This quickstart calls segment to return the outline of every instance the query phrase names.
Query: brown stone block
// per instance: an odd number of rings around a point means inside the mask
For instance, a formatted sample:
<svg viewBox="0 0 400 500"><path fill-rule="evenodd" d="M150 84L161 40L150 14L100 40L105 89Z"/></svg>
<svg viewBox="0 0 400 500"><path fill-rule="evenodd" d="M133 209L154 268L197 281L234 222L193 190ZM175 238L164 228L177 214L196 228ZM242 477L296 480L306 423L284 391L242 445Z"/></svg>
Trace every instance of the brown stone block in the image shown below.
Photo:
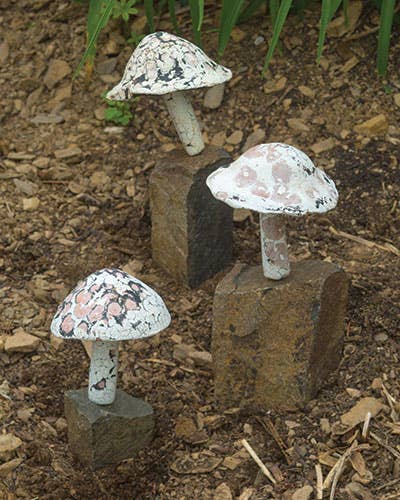
<svg viewBox="0 0 400 500"><path fill-rule="evenodd" d="M344 333L344 327L349 281L344 271L335 265L322 261L305 261L294 265L291 273L286 279L275 281L264 278L261 267L239 264L218 284L214 299L212 348L215 374L215 395L217 403L225 407L241 407L252 411L275 408L292 409L304 406L316 393L330 373L337 368L341 359Z"/></svg>
<svg viewBox="0 0 400 500"><path fill-rule="evenodd" d="M232 258L232 209L214 198L206 185L206 179L214 170L231 162L231 158L225 151L208 145L201 154L191 157L182 151L174 151L158 162L152 173L150 180L150 197L152 224L152 255L155 262L177 280L194 288L227 266Z"/></svg>
<svg viewBox="0 0 400 500"><path fill-rule="evenodd" d="M118 463L135 455L137 451L147 445L151 440L154 427L154 417L152 407L143 400L135 398L120 390L117 390L115 402L110 405L98 405L88 400L87 388L65 392L64 402L66 419L68 424L68 438L71 453L82 463L94 469Z"/></svg>

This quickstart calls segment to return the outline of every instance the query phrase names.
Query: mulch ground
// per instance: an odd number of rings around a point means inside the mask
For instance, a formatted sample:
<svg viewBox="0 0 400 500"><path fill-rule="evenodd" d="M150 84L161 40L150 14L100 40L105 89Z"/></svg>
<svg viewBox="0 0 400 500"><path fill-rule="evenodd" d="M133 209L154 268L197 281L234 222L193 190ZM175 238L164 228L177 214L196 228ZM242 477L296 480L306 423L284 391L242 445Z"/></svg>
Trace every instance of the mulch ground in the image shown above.
<svg viewBox="0 0 400 500"><path fill-rule="evenodd" d="M203 90L193 96L207 141L220 144L237 158L247 138L257 129L265 132L264 142L282 141L300 147L335 180L341 197L337 209L327 214L288 221L291 257L326 259L342 266L353 279L350 291L343 362L318 395L304 410L291 413L275 411L251 416L236 409L221 410L214 403L211 370L175 355L182 345L192 345L199 351L210 351L213 292L223 273L193 291L175 282L151 261L148 180L155 163L164 153L178 146L175 134L161 100L141 98L132 103L133 121L123 128L105 122L102 94L118 81L131 50L112 23L100 39L97 70L89 84L71 78L85 45L85 7L75 3L19 0L0 6L0 81L2 89L0 112L0 304L2 323L0 333L0 420L3 433L19 439L14 451L0 451L0 498L15 499L108 498L291 499L294 491L310 484L316 496L316 465L326 477L341 456L345 457L330 477L337 481L335 498L400 499L399 273L400 269L400 208L399 203L400 85L398 65L400 42L398 27L394 30L387 80L378 80L375 69L376 34L365 34L377 24L376 12L364 9L353 33L329 39L320 67L314 63L319 21L316 12L307 12L304 24L291 17L283 32L281 54L276 55L264 81L260 75L270 29L261 16L240 26L221 61L235 73L218 111L202 107ZM149 402L157 414L156 436L151 446L124 463L94 473L78 464L69 453L63 409L63 392L86 385L89 360L81 342L57 342L49 336L49 324L58 304L81 277L103 267L124 267L161 293L173 317L170 328L150 341L125 342L121 349L120 388ZM256 264L260 261L258 222L254 215L235 217L234 259ZM361 436L362 422L343 428L342 416L367 399L373 414L367 438ZM4 344L19 328L41 340L31 353L4 352ZM246 438L278 482L273 486L243 449L241 439ZM354 127L381 114L385 115L381 131L364 134ZM204 37L206 51L214 56L218 35L209 31ZM57 64L56 78L47 73L50 64ZM214 22L214 11L206 15L206 28ZM189 23L182 34L190 38ZM171 29L164 18L161 29Z"/></svg>

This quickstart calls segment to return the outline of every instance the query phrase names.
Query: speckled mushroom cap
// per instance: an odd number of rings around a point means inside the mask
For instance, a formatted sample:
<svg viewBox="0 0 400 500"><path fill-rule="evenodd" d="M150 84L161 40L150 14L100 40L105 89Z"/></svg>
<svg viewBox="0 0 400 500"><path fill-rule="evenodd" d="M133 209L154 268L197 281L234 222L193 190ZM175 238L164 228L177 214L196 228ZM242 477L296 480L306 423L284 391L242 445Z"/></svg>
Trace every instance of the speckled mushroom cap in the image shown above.
<svg viewBox="0 0 400 500"><path fill-rule="evenodd" d="M143 282L118 269L104 269L95 272L79 283L59 306L51 324L51 332L57 337L87 340L119 340L143 338L154 335L168 326L171 320L170 315L161 297L153 290Z"/></svg>
<svg viewBox="0 0 400 500"><path fill-rule="evenodd" d="M181 90L189 90L204 87L210 87L224 82L232 78L232 74L230 70L214 62L199 48L187 40L165 32L156 32L143 38L128 61L124 74L120 83L107 93L107 98L113 100L130 100L134 94L148 94L161 95Z"/></svg>
<svg viewBox="0 0 400 500"><path fill-rule="evenodd" d="M262 213L300 215L310 212L322 213L334 208L337 204L338 194L334 182L321 170L317 168L306 154L292 146L280 143L270 143L256 146L248 150L228 167L218 169L207 178L207 184L211 191L213 196L234 208L245 208Z"/></svg>

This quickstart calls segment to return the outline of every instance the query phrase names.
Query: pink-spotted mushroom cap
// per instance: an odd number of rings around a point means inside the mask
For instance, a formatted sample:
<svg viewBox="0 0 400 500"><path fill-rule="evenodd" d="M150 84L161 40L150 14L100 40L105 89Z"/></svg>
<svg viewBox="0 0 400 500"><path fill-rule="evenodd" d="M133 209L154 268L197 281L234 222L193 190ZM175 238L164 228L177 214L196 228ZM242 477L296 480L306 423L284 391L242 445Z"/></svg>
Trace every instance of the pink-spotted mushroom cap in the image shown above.
<svg viewBox="0 0 400 500"><path fill-rule="evenodd" d="M183 38L164 32L156 32L143 38L131 56L126 66L122 79L107 95L108 99L121 101L130 100L137 94L163 95L164 99L180 138L189 155L199 154L204 147L199 126L188 97L185 91L206 87L210 87L223 83L232 77L231 71L210 59L200 48Z"/></svg>
<svg viewBox="0 0 400 500"><path fill-rule="evenodd" d="M168 326L171 320L170 315L161 297L147 285L138 279L118 269L103 269L93 273L78 284L59 306L51 324L51 331L55 336L67 339L94 340L89 377L89 399L98 404L111 404L114 400L115 396L118 361L118 340L140 339L155 335Z"/></svg>
<svg viewBox="0 0 400 500"><path fill-rule="evenodd" d="M247 151L227 167L218 169L207 178L207 184L214 197L234 208L246 208L260 213L263 265L265 275L272 279L280 279L288 275L290 270L284 226L275 215L286 215L299 216L311 212L322 213L334 208L338 200L338 194L334 182L321 170L317 168L306 154L292 146L280 143L270 143L256 146Z"/></svg>

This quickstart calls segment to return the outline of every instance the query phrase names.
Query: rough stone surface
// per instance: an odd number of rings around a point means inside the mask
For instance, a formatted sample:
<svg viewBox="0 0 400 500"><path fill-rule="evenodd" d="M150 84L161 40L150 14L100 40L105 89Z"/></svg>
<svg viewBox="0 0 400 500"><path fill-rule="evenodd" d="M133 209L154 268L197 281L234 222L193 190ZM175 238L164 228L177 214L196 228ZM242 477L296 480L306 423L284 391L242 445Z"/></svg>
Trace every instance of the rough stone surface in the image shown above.
<svg viewBox="0 0 400 500"><path fill-rule="evenodd" d="M134 456L137 452L151 441L154 427L154 419L152 407L144 401L131 396L121 390L117 390L116 398L113 404L102 406L94 404L88 399L87 388L77 390L68 391L64 397L65 411L68 427L68 436L70 451L80 462L94 469L118 463L123 460Z"/></svg>
<svg viewBox="0 0 400 500"><path fill-rule="evenodd" d="M21 327L15 330L13 335L6 337L4 348L5 352L9 353L16 352L20 352L27 353L35 351L38 347L40 343L40 339L35 336L29 334L25 332Z"/></svg>
<svg viewBox="0 0 400 500"><path fill-rule="evenodd" d="M173 151L158 163L152 173L150 181L150 197L152 220L152 252L154 261L177 280L194 287L223 269L232 259L232 209L213 198L205 183L207 176L221 166L228 165L231 160L227 152L212 146L207 146L201 154L191 157L182 151Z"/></svg>
<svg viewBox="0 0 400 500"><path fill-rule="evenodd" d="M263 276L261 267L238 264L217 286L214 300L212 352L215 372L215 395L217 403L225 407L242 407L251 411L272 408L293 409L304 406L316 393L328 375L338 367L341 357L344 332L344 323L349 281L344 271L331 263L320 261L308 261L294 264L292 272L286 279L279 281L269 280Z"/></svg>

